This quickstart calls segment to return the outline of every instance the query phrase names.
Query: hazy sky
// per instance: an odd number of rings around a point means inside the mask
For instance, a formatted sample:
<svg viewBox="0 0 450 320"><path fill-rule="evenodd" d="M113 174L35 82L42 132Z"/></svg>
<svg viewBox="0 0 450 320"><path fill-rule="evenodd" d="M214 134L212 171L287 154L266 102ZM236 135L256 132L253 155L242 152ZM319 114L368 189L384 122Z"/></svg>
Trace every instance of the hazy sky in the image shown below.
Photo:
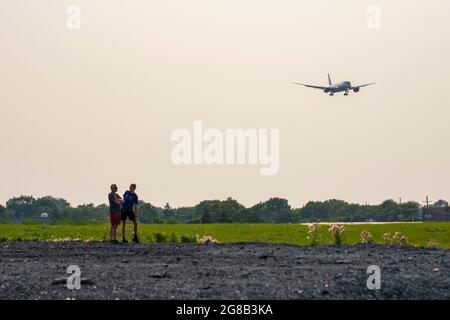
<svg viewBox="0 0 450 320"><path fill-rule="evenodd" d="M223 199L230 196L248 206L277 195L289 199L292 206L299 207L309 200L343 199L347 201L377 203L387 198L422 201L428 193L433 201L441 198L450 199L450 124L450 62L450 2L446 0L420 1L300 0L157 0L128 1L84 0L71 1L51 0L10 0L0 2L0 204L13 196L22 194L62 196L73 204L106 202L110 183L117 183L121 192L132 182L137 182L140 198L159 206L168 201L172 206L193 205L204 199ZM206 128L275 128L280 129L280 172L274 176L260 176L258 165L221 166L217 165L177 166L171 162L171 132L179 128L192 129L194 120L201 120ZM330 97L319 91L292 85L292 81L326 85L328 71L334 81L351 80L355 85L375 81L377 85L362 89L360 93ZM81 30L68 30L66 9L71 3L81 7ZM367 8L370 4L381 7L381 31L367 28Z"/></svg>

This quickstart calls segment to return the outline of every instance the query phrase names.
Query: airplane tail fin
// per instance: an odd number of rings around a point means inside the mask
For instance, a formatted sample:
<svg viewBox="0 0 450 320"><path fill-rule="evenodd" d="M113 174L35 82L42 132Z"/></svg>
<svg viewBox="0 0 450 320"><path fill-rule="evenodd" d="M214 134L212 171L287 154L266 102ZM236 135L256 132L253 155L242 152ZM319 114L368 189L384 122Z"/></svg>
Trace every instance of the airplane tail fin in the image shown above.
<svg viewBox="0 0 450 320"><path fill-rule="evenodd" d="M329 72L328 75L328 82L331 87L332 83L331 78Z"/></svg>

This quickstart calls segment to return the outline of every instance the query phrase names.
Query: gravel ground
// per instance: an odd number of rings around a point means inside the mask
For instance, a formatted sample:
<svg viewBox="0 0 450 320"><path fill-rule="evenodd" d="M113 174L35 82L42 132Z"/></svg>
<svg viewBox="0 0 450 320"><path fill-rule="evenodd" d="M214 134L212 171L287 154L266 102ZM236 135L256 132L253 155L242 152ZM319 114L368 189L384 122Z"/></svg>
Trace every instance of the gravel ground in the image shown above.
<svg viewBox="0 0 450 320"><path fill-rule="evenodd" d="M61 243L45 242L1 242L0 247L0 299L221 299L450 299L450 250L400 247L369 246L365 245L338 247L332 246L316 247L258 243L247 243L215 245L169 244L123 244L68 242ZM65 279L69 276L66 272L68 265L79 265L82 275L81 290L68 290L65 285ZM378 265L381 269L381 290L368 290L366 284L368 276L366 272L368 265Z"/></svg>

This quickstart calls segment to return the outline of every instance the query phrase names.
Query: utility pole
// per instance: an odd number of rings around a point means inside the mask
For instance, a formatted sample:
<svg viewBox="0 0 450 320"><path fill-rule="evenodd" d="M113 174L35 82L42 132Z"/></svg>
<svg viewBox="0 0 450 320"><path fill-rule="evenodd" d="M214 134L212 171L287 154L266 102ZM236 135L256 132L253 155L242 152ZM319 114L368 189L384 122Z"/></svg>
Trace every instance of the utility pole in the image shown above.
<svg viewBox="0 0 450 320"><path fill-rule="evenodd" d="M431 200L429 200L428 194L426 197L426 201L421 201L426 204L426 208L429 208L429 202L430 204ZM432 216L432 215L428 213L429 214L425 214L423 217L427 220L425 221L429 221Z"/></svg>
<svg viewBox="0 0 450 320"><path fill-rule="evenodd" d="M426 201L422 201L424 204L425 202L427 209L429 206L429 202L431 202L431 200L429 200L428 194L426 197Z"/></svg>
<svg viewBox="0 0 450 320"><path fill-rule="evenodd" d="M364 216L367 222L370 220L367 218L367 201L365 201L364 210Z"/></svg>

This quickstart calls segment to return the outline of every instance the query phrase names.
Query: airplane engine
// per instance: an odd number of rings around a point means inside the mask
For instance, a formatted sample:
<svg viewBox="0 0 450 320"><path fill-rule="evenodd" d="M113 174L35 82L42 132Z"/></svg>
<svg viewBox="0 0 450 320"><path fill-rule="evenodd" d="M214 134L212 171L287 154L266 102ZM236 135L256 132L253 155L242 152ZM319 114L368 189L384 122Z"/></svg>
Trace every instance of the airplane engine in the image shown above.
<svg viewBox="0 0 450 320"><path fill-rule="evenodd" d="M355 88L352 90L356 93L357 93L361 90L359 88Z"/></svg>
<svg viewBox="0 0 450 320"><path fill-rule="evenodd" d="M324 91L325 93L329 93L330 91L330 89L329 88L325 88Z"/></svg>

